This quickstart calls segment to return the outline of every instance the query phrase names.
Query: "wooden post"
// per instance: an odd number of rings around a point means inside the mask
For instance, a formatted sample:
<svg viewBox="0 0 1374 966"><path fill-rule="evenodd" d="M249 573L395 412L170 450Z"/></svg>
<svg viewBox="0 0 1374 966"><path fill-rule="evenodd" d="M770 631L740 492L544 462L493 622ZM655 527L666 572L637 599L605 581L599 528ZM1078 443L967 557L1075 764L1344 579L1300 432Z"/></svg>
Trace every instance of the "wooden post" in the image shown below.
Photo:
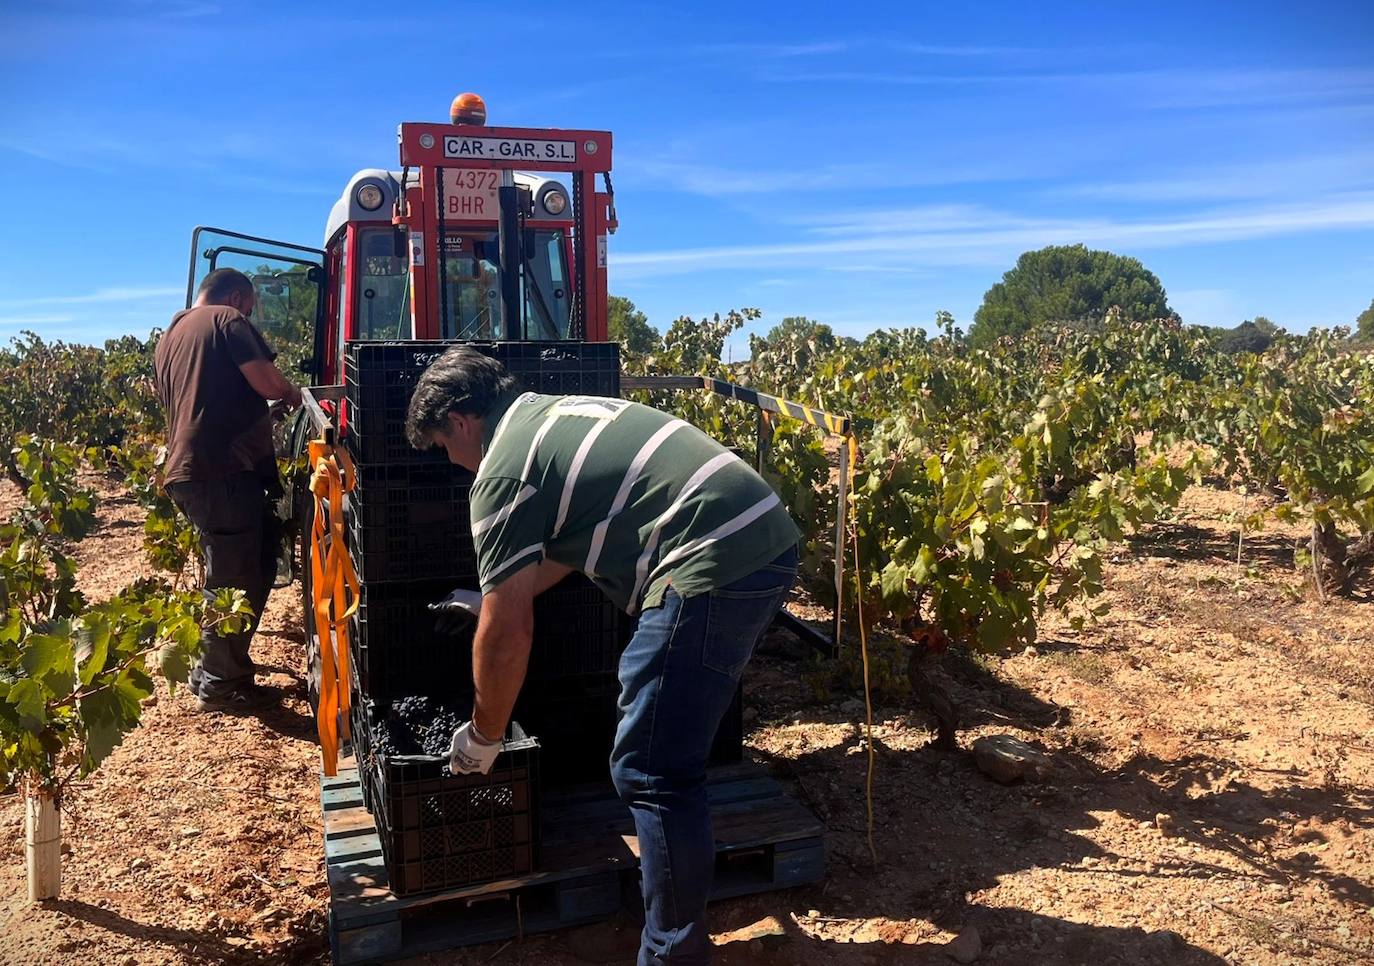
<svg viewBox="0 0 1374 966"><path fill-rule="evenodd" d="M53 792L33 785L25 789L26 815L26 850L29 900L36 901L58 897L60 890L61 862L61 825L56 796Z"/></svg>
<svg viewBox="0 0 1374 966"><path fill-rule="evenodd" d="M760 476L765 475L772 438L772 424L767 410L760 409L757 414L756 441L757 470Z"/></svg>
<svg viewBox="0 0 1374 966"><path fill-rule="evenodd" d="M838 657L842 642L844 581L844 543L848 492L850 452L847 438L842 438L839 454L839 470L836 519L834 542L834 566L835 606L833 626L834 648L834 656Z"/></svg>

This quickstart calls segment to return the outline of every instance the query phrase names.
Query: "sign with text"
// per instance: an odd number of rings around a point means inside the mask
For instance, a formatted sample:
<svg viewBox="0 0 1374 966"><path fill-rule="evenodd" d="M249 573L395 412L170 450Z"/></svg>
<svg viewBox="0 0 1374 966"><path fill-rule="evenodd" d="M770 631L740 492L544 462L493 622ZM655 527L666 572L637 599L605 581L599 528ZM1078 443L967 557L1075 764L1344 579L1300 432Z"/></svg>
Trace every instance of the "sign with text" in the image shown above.
<svg viewBox="0 0 1374 966"><path fill-rule="evenodd" d="M447 220L476 219L493 222L499 218L499 200L500 172L495 169L445 169L443 176L443 189L439 197L439 206L442 216Z"/></svg>
<svg viewBox="0 0 1374 966"><path fill-rule="evenodd" d="M577 145L576 141L460 136L454 135L444 137L444 154L447 158L490 161L521 160L554 163L574 163L577 159Z"/></svg>

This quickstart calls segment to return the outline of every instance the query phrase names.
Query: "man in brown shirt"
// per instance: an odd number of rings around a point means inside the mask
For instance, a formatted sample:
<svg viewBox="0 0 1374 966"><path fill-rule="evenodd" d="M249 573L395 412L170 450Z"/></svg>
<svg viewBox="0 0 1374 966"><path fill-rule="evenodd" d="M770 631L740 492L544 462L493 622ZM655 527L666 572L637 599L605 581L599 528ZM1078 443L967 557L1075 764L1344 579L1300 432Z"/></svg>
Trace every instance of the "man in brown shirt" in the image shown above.
<svg viewBox="0 0 1374 966"><path fill-rule="evenodd" d="M205 559L205 592L228 587L243 590L256 615L261 615L276 573L276 548L264 537L270 507L266 491L278 479L268 399L278 399L293 407L300 405L301 391L286 380L273 361L275 355L250 320L256 302L250 278L233 269L218 269L205 276L193 307L176 314L158 343L154 359L157 390L167 415L168 435L164 482L170 496L196 527ZM251 711L269 703L273 693L254 684L255 665L248 653L256 616L245 630L234 635L203 634L201 659L191 673L190 686L201 711Z"/></svg>

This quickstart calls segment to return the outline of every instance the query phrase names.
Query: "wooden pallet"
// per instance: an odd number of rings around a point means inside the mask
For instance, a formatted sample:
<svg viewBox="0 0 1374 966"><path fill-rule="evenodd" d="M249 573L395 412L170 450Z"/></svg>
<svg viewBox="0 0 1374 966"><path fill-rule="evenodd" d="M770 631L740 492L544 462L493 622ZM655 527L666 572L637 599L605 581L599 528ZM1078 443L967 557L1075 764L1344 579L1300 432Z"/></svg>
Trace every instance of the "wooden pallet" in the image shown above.
<svg viewBox="0 0 1374 966"><path fill-rule="evenodd" d="M353 761L341 760L337 778L321 778L326 860L330 892L329 930L332 955L338 966L400 958L607 919L620 909L624 896L637 896L638 847L629 813L607 784L563 790L546 797L541 807L540 871L516 878L429 894L399 898L391 894L373 816L365 810ZM786 796L780 785L755 764L748 763L712 769L707 782L717 849L714 899L787 888L819 880L824 874L823 827L809 810Z"/></svg>

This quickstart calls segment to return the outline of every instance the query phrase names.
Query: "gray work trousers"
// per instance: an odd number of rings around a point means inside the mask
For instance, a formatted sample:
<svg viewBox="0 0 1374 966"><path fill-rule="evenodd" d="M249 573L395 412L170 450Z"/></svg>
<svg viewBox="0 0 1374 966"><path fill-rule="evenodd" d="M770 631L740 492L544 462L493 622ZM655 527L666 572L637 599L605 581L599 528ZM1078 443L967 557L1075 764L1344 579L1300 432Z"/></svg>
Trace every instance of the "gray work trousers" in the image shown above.
<svg viewBox="0 0 1374 966"><path fill-rule="evenodd" d="M190 673L190 691L203 698L216 698L252 683L256 667L249 653L251 640L273 584L276 571L276 546L268 537L271 511L260 475L246 471L216 480L175 482L167 486L168 494L194 525L205 559L205 596L212 600L218 588L242 589L254 614L245 630L227 636L206 630L201 637L202 655Z"/></svg>

